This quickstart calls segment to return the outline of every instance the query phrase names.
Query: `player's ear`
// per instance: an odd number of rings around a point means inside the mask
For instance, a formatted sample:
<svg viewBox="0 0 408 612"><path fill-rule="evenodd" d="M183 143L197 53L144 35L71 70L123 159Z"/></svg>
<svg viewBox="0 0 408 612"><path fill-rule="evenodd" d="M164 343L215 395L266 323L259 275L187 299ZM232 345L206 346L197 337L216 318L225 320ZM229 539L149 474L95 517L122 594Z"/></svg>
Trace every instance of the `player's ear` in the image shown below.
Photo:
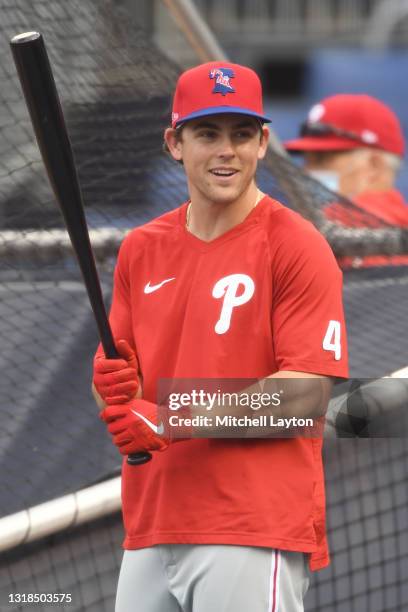
<svg viewBox="0 0 408 612"><path fill-rule="evenodd" d="M182 140L179 133L177 133L176 129L172 128L167 128L164 133L164 141L172 157L177 161L182 161Z"/></svg>
<svg viewBox="0 0 408 612"><path fill-rule="evenodd" d="M269 130L267 126L263 125L261 129L261 132L260 147L258 151L258 159L263 159L265 156L267 150L269 138Z"/></svg>

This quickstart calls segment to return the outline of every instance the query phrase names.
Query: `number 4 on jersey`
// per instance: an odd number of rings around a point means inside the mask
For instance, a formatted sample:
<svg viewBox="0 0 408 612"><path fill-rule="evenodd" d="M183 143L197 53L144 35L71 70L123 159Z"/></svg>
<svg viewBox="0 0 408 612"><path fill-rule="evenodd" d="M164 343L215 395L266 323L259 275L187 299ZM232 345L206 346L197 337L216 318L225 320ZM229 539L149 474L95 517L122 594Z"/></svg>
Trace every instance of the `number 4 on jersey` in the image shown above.
<svg viewBox="0 0 408 612"><path fill-rule="evenodd" d="M341 325L339 321L335 320L330 320L327 329L325 336L323 340L323 349L329 351L333 351L335 360L341 360Z"/></svg>

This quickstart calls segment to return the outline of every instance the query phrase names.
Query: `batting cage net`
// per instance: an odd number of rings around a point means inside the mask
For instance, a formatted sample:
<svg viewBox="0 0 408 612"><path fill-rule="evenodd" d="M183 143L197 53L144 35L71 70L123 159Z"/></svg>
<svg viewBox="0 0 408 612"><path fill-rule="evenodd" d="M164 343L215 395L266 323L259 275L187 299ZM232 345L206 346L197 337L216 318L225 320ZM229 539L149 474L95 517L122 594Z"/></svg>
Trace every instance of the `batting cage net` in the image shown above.
<svg viewBox="0 0 408 612"><path fill-rule="evenodd" d="M98 339L82 280L41 161L8 44L10 37L26 31L40 31L44 36L70 133L104 294L109 303L113 268L118 246L127 231L184 202L187 196L183 169L162 152L162 134L169 121L172 90L180 70L154 43L153 39L116 2L81 0L0 0L1 17L0 164L0 302L1 375L0 513L4 517L117 475L120 468L118 456L96 414L97 410L90 393L91 361ZM408 503L405 479L408 458L406 438L366 440L342 439L328 441L325 448L329 533L333 564L314 576L306 602L307 611L342 611L400 612L408 606ZM12 593L72 593L72 601L59 603L58 610L111 611L121 556L122 528L118 514L3 553L0 569L0 610L50 610L57 604L11 600ZM352 377L384 376L406 366L406 304L408 280L407 266L384 266L380 269L353 271L345 274L345 300L349 334ZM322 187L282 156L271 152L259 172L259 187L310 219L327 236L337 256L383 255L391 258L408 252L404 230L390 226Z"/></svg>

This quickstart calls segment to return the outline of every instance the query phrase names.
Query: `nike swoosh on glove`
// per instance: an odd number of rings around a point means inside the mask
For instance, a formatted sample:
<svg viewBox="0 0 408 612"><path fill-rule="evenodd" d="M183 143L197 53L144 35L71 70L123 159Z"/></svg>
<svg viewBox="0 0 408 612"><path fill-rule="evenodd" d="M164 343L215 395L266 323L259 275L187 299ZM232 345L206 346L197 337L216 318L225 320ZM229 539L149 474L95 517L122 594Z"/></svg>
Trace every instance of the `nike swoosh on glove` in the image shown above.
<svg viewBox="0 0 408 612"><path fill-rule="evenodd" d="M170 440L163 436L164 432L164 426L163 422L158 423L158 410L157 405L142 399L138 399L124 404L109 405L100 413L100 417L107 425L107 429L113 438L113 442L118 448L122 455L126 455L146 451L163 451L169 446Z"/></svg>
<svg viewBox="0 0 408 612"><path fill-rule="evenodd" d="M138 378L138 374L139 366L135 352L126 340L119 340L116 344L117 351L121 355L122 359L106 359L103 353L97 353L94 359L94 375L93 382L98 393L106 404L117 404L127 402L135 397L139 387Z"/></svg>

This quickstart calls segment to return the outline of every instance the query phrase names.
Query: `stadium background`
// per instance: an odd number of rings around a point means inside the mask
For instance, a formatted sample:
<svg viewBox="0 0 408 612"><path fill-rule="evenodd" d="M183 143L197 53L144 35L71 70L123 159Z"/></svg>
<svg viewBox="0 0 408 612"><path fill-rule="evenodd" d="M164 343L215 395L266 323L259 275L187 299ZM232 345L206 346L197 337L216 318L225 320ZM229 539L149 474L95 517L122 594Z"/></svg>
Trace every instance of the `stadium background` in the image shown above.
<svg viewBox="0 0 408 612"><path fill-rule="evenodd" d="M162 129L167 123L172 88L179 69L197 62L197 57L171 16L171 2L125 1L0 0L1 19L0 168L0 317L1 359L0 516L9 516L117 476L120 467L116 453L97 418L89 389L91 357L97 338L89 308L38 153L8 47L8 39L16 33L34 29L44 32L71 135L105 293L109 297L114 255L123 231L177 205L186 195L181 169L160 154ZM199 0L195 4L232 60L252 65L260 71L267 92L267 107L279 138L292 137L312 102L337 91L366 91L391 104L401 119L407 136L406 81L408 26L401 2L357 1ZM333 559L332 566L316 575L305 605L308 611L402 611L408 606L407 446L405 437L386 439L333 439L325 444L329 534ZM8 604L8 593L72 592L73 603L57 609L88 611L112 610L121 550L122 529L119 511L106 515L75 528L68 528L30 543L3 548L0 566L0 610L50 610L56 606ZM406 306L408 278L406 267L367 272L357 269L345 277L345 298L350 338L352 376L371 378L388 374L406 366ZM263 188L293 204L282 190L281 176L290 170L272 164L259 174ZM408 194L408 175L403 170L398 184ZM8 534L0 531L0 540L7 541Z"/></svg>

